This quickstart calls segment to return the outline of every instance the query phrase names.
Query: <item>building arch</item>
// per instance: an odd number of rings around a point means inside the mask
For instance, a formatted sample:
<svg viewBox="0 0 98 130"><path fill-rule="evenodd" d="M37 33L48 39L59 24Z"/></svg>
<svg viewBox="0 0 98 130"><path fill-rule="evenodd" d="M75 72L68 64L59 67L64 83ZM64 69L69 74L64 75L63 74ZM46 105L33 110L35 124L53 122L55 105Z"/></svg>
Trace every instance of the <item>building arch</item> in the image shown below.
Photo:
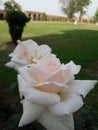
<svg viewBox="0 0 98 130"><path fill-rule="evenodd" d="M4 20L4 14L2 13L0 13L0 20Z"/></svg>
<svg viewBox="0 0 98 130"><path fill-rule="evenodd" d="M35 22L36 18L36 13L34 13L33 15L33 19Z"/></svg>

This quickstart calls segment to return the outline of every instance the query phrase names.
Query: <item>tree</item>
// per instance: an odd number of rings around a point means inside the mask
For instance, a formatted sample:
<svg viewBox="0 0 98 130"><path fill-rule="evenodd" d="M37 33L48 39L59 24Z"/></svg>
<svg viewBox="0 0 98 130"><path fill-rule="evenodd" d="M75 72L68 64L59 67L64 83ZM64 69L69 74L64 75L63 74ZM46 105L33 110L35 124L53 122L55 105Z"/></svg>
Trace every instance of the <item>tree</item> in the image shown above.
<svg viewBox="0 0 98 130"><path fill-rule="evenodd" d="M47 17L46 13L42 13L41 18L42 21L47 21Z"/></svg>
<svg viewBox="0 0 98 130"><path fill-rule="evenodd" d="M12 41L16 46L17 44L17 40L20 39L21 39L24 27L27 21L28 23L29 20L26 15L22 12L21 11L21 6L13 0L10 0L4 3L4 5L5 9L7 13L6 14L6 20L8 24L9 28L9 32L11 36L12 40Z"/></svg>
<svg viewBox="0 0 98 130"><path fill-rule="evenodd" d="M85 9L87 9L87 7L91 2L91 0L60 0L61 5L62 4L61 8L64 13L65 14L70 18L72 18L73 17L75 13L80 13L80 18L86 13Z"/></svg>
<svg viewBox="0 0 98 130"><path fill-rule="evenodd" d="M69 17L67 18L72 18L74 16L75 10L76 4L75 6L76 2L75 1L77 0L60 0L60 1L62 5L61 9L63 12L65 14Z"/></svg>
<svg viewBox="0 0 98 130"><path fill-rule="evenodd" d="M79 12L80 13L80 17L79 15L80 19L85 13L86 15L86 10L84 10L88 8L86 7L89 6L91 2L91 0L76 0L76 12Z"/></svg>
<svg viewBox="0 0 98 130"><path fill-rule="evenodd" d="M17 11L17 10L21 11L21 6L13 0L10 0L4 3L4 9L7 11L13 10Z"/></svg>
<svg viewBox="0 0 98 130"><path fill-rule="evenodd" d="M16 46L17 44L17 40L20 39L21 39L24 27L27 21L28 23L29 20L26 15L22 12L21 11L17 11L11 10L12 11L8 11L6 15L6 20L8 24L9 28L9 32L11 36L12 40L12 41Z"/></svg>
<svg viewBox="0 0 98 130"><path fill-rule="evenodd" d="M97 7L94 18L95 18L96 22L98 22L98 7Z"/></svg>

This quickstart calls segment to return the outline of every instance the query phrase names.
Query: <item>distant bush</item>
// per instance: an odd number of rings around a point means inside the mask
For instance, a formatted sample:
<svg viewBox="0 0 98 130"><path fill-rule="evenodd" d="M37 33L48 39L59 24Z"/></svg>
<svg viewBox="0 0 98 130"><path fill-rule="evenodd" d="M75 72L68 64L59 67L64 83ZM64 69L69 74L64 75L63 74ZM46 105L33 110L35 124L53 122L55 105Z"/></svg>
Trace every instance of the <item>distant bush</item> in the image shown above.
<svg viewBox="0 0 98 130"><path fill-rule="evenodd" d="M47 16L44 12L41 16L41 20L43 21L47 21Z"/></svg>
<svg viewBox="0 0 98 130"><path fill-rule="evenodd" d="M21 39L24 27L26 24L26 22L30 21L29 20L25 14L23 12L19 11L11 10L12 11L8 11L6 15L6 20L8 24L9 28L9 32L11 36L12 40L12 41L16 46L17 44L17 40L20 39Z"/></svg>

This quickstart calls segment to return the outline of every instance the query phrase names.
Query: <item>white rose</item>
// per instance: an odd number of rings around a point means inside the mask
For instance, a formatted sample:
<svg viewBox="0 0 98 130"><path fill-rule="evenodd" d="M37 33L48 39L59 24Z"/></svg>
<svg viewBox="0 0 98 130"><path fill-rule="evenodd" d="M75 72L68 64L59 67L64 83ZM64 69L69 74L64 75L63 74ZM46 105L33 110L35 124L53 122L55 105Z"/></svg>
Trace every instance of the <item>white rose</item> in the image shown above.
<svg viewBox="0 0 98 130"><path fill-rule="evenodd" d="M74 75L78 73L80 71L80 67L79 65L75 65L72 61L65 65L60 63L60 62L57 58L53 57L49 57L48 59L44 59L39 62L35 65L31 65L20 68L19 71L18 79L20 96L24 96L25 98L23 103L23 107L24 111L19 126L21 126L31 122L40 117L41 120L41 114L48 106L48 110L55 116L63 116L67 114L69 115L74 112L78 110L83 104L82 98L81 96L82 94L84 98L85 97L89 91L93 88L96 83L96 81L84 80L74 80ZM27 104L28 102L33 105L32 106L33 112L29 110L29 114L27 112L29 108L25 105L25 101ZM25 120L25 117L30 119L28 115L31 113L32 113L31 117L36 117L27 122L23 121ZM39 109L33 109L33 106L37 106L36 107L38 106L36 105L41 106L37 108ZM33 115L36 115L33 113L38 113L37 117Z"/></svg>
<svg viewBox="0 0 98 130"><path fill-rule="evenodd" d="M13 69L18 70L18 68L29 64L34 64L41 60L42 59L50 55L52 55L51 52L51 48L48 47L50 46L45 45L41 45L39 46L35 41L28 39L30 40L22 41L24 42L18 41L18 44L15 49L10 55L9 53L9 57L11 57L11 61L7 63L6 62L6 66L10 67L11 68L15 68Z"/></svg>

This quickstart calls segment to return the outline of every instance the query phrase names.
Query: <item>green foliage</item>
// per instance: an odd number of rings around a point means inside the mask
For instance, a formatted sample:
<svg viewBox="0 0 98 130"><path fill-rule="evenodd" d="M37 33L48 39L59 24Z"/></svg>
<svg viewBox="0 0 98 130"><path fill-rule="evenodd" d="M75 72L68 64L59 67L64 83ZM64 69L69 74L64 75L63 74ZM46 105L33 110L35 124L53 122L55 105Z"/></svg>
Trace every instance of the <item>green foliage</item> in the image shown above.
<svg viewBox="0 0 98 130"><path fill-rule="evenodd" d="M97 22L98 22L98 9L97 7L95 14L95 16L94 17Z"/></svg>
<svg viewBox="0 0 98 130"><path fill-rule="evenodd" d="M13 11L8 11L6 15L6 20L8 24L9 28L9 32L11 36L12 40L13 43L17 45L17 42L15 42L19 39L21 39L24 27L27 21L28 23L29 20L24 13L20 11L16 11L12 10Z"/></svg>
<svg viewBox="0 0 98 130"><path fill-rule="evenodd" d="M4 9L7 11L16 10L21 11L21 6L13 0L10 0L4 3Z"/></svg>
<svg viewBox="0 0 98 130"><path fill-rule="evenodd" d="M20 115L16 113L14 114L12 114L9 118L7 122L7 129L10 130L15 129L17 127L20 117Z"/></svg>
<svg viewBox="0 0 98 130"><path fill-rule="evenodd" d="M74 0L66 1L67 0L63 1L65 0L60 0L62 4L62 10L64 13L65 14L69 17L67 18L73 18L75 11L76 4L75 1L77 0Z"/></svg>
<svg viewBox="0 0 98 130"><path fill-rule="evenodd" d="M28 19L24 13L20 11L9 11L8 13L7 11L6 18L7 23L8 21L9 26L14 26L12 25L19 26L25 26L26 22L28 22Z"/></svg>
<svg viewBox="0 0 98 130"><path fill-rule="evenodd" d="M47 21L47 17L46 13L43 13L41 16L41 20L43 21Z"/></svg>
<svg viewBox="0 0 98 130"><path fill-rule="evenodd" d="M79 12L80 14L80 18L86 13L85 8L87 8L87 7L91 2L91 0L60 0L60 2L62 5L61 10L62 8L63 13L67 15L69 17L67 18L71 18L75 15L74 14Z"/></svg>
<svg viewBox="0 0 98 130"><path fill-rule="evenodd" d="M76 12L79 12L80 14L80 18L86 13L85 8L87 8L88 4L89 6L91 2L91 0L75 0L77 1L76 8Z"/></svg>
<svg viewBox="0 0 98 130"><path fill-rule="evenodd" d="M98 127L95 123L95 121L97 121L96 117L95 116L97 115L94 115L94 110L90 107L86 105L83 106L85 107L82 107L79 111L74 114L74 119L76 128L75 126L75 130L81 130L81 128L84 130L97 130L97 126Z"/></svg>

